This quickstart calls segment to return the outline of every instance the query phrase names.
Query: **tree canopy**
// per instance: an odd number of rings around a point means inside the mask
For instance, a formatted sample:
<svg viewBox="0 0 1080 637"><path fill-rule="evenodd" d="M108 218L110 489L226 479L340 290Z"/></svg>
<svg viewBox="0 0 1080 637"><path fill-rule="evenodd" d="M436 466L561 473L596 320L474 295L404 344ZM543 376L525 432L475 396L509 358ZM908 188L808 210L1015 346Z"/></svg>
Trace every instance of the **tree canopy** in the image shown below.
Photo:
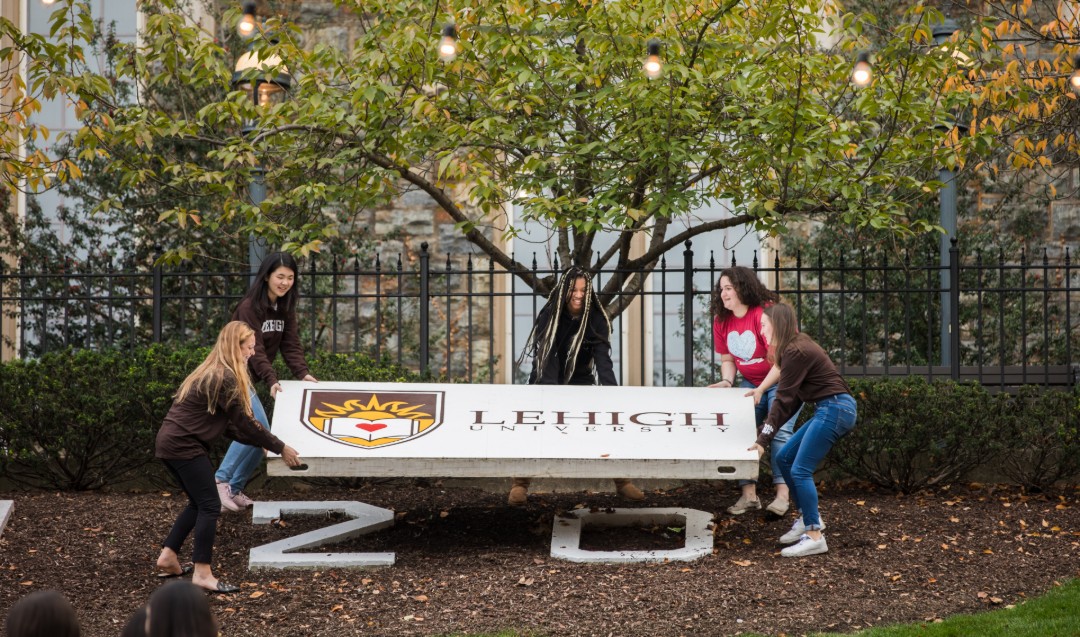
<svg viewBox="0 0 1080 637"><path fill-rule="evenodd" d="M383 205L409 188L424 192L453 219L477 248L541 292L548 287L492 238L516 230L505 215L509 207L552 230L562 264L650 270L666 251L703 232L741 224L778 234L794 221L821 218L909 234L934 228L908 212L936 189L935 168L963 166L990 146L996 128L984 124L962 135L951 120L980 96L962 79L972 72L960 60L994 61L981 30L935 47L929 27L943 16L918 4L887 30L868 14L843 13L831 2L812 0L619 0L608 1L452 0L436 9L410 0L336 0L340 20L356 26L346 45L310 41L299 24L280 16L267 17L249 47L266 65L244 76L292 76L287 99L262 108L233 86L233 67L241 45L226 30L239 19L239 6L224 13L218 33L208 33L186 18L177 0L146 3L145 31L137 44L118 44L112 77L88 71L82 61L95 33L85 2L61 0L52 19L53 40L0 24L15 45L0 52L5 61L20 51L34 56L24 80L30 97L60 92L77 105L83 126L69 141L74 157L107 159L100 169L115 173L122 188L154 185L163 195L157 221L174 229L167 259L194 258L208 233L253 233L300 255L318 250L342 229L340 212ZM849 82L854 57L873 41L874 81L858 90ZM459 33L456 58L440 62L434 46L448 21ZM734 215L705 223L691 216L704 202L727 200ZM642 71L647 44L659 40L664 73L651 80ZM270 196L256 206L245 188L255 168L265 170ZM603 293L621 311L618 292L639 289L641 277L612 278ZM161 149L194 142L207 149L206 161L191 161ZM617 233L613 247L598 254L593 240L601 229ZM99 210L119 208L120 197L102 196ZM644 251L630 250L635 233L646 234ZM136 87L134 98L122 98L117 83Z"/></svg>

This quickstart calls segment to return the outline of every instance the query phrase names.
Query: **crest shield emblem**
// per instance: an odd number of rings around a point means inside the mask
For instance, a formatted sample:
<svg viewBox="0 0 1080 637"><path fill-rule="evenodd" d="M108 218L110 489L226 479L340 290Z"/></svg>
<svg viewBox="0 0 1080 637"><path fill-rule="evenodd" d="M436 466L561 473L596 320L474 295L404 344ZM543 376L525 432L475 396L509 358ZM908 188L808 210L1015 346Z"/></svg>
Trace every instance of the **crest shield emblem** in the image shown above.
<svg viewBox="0 0 1080 637"><path fill-rule="evenodd" d="M427 434L443 423L443 392L436 391L324 390L306 389L304 395L302 421L306 427L324 437L353 447L368 449L400 444Z"/></svg>

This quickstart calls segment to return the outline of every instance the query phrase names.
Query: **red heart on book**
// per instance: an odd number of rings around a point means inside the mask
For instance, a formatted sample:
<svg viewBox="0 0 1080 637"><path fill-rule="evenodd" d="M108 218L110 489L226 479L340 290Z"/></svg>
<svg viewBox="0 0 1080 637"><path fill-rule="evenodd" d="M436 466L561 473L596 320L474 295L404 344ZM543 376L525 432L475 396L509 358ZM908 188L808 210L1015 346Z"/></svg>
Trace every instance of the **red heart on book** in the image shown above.
<svg viewBox="0 0 1080 637"><path fill-rule="evenodd" d="M356 427L370 433L388 427L384 424L375 423L370 424L357 424Z"/></svg>

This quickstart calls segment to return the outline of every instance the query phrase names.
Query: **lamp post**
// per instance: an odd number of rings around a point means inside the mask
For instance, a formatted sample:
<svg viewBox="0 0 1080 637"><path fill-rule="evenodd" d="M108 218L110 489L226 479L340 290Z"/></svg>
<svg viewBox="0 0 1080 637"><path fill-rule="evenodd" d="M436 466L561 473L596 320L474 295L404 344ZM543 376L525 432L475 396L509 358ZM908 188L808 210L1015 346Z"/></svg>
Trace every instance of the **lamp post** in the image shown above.
<svg viewBox="0 0 1080 637"><path fill-rule="evenodd" d="M958 196L955 171L943 166L939 171L939 180L943 183L939 201L939 224L946 232L940 237L939 250L939 262L941 319L940 324L941 362L943 366L951 366L951 339L960 337L951 333L951 320L953 311L949 289L950 281L948 268L949 264L951 240L957 237L957 202ZM935 46L940 46L959 30L958 24L947 17L943 22L933 25L931 31ZM959 122L950 123L963 133L967 130L967 126ZM945 132L949 131L949 126L938 127Z"/></svg>
<svg viewBox="0 0 1080 637"><path fill-rule="evenodd" d="M277 55L271 55L265 59L261 58L257 52L248 50L237 61L232 81L233 90L243 90L256 108L263 109L283 101L292 83L292 78ZM252 204L258 206L266 199L265 170L257 166L252 169L252 176L248 186L249 197ZM249 237L249 269L253 278L267 252L266 242L253 232ZM248 136L257 131L258 127L255 121L247 121L242 129L243 135ZM252 69L258 69L258 73L253 74Z"/></svg>

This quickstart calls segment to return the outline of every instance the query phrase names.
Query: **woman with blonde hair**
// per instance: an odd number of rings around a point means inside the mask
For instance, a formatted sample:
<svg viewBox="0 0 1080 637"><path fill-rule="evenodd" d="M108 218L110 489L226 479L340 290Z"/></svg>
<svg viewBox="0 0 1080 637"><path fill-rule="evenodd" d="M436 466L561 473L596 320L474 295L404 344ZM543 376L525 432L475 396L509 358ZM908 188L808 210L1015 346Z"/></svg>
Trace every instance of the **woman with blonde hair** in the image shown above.
<svg viewBox="0 0 1080 637"><path fill-rule="evenodd" d="M160 459L188 496L189 504L179 515L164 543L157 562L160 577L174 577L193 572L192 583L211 592L230 593L238 591L238 587L223 583L214 576L210 566L217 521L222 509L208 452L211 442L222 435L279 454L290 468L301 464L297 453L254 420L250 396L251 383L246 362L254 354L255 338L253 330L244 322L232 321L222 329L211 353L182 383L156 437L156 457ZM194 531L193 566L182 566L177 557L184 540Z"/></svg>

